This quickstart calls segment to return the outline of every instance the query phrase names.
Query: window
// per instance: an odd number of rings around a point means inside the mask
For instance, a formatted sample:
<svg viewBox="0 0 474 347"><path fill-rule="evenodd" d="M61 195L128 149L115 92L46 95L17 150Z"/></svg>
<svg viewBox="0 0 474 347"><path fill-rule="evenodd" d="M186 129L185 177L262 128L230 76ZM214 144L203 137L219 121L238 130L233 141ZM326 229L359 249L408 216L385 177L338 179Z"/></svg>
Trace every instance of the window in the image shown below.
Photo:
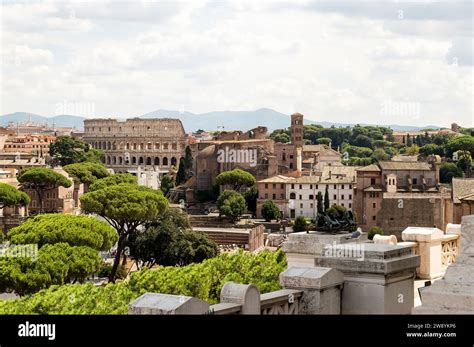
<svg viewBox="0 0 474 347"><path fill-rule="evenodd" d="M290 199L296 199L296 195L293 191L293 193L290 193Z"/></svg>
<svg viewBox="0 0 474 347"><path fill-rule="evenodd" d="M318 185L316 185L316 189L318 189Z"/></svg>
<svg viewBox="0 0 474 347"><path fill-rule="evenodd" d="M376 216L374 216L376 215L372 216L372 220L375 221L376 220Z"/></svg>
<svg viewBox="0 0 474 347"><path fill-rule="evenodd" d="M268 189L268 184L265 184L265 189Z"/></svg>
<svg viewBox="0 0 474 347"><path fill-rule="evenodd" d="M336 200L337 200L337 195L333 195L333 199Z"/></svg>
<svg viewBox="0 0 474 347"><path fill-rule="evenodd" d="M371 185L375 185L376 183L376 179L375 178L371 178Z"/></svg>
<svg viewBox="0 0 474 347"><path fill-rule="evenodd" d="M268 193L265 193L265 199L268 199Z"/></svg>
<svg viewBox="0 0 474 347"><path fill-rule="evenodd" d="M302 195L300 193L299 198L301 201L302 199Z"/></svg>
<svg viewBox="0 0 474 347"><path fill-rule="evenodd" d="M303 189L301 183L299 186L299 189Z"/></svg>
<svg viewBox="0 0 474 347"><path fill-rule="evenodd" d="M309 195L309 200L314 200L314 195Z"/></svg>
<svg viewBox="0 0 474 347"><path fill-rule="evenodd" d="M345 206L344 203L341 203L341 206L344 207Z"/></svg>
<svg viewBox="0 0 474 347"><path fill-rule="evenodd" d="M344 183L341 187L341 189L345 189Z"/></svg>
<svg viewBox="0 0 474 347"><path fill-rule="evenodd" d="M284 199L284 194L282 194L284 193L280 194L280 199Z"/></svg>
<svg viewBox="0 0 474 347"><path fill-rule="evenodd" d="M341 199L344 200L344 195L341 195Z"/></svg>
<svg viewBox="0 0 474 347"><path fill-rule="evenodd" d="M280 187L282 189L284 189L284 184L281 184Z"/></svg>
<svg viewBox="0 0 474 347"><path fill-rule="evenodd" d="M276 184L272 184L272 188L275 189L276 189Z"/></svg>
<svg viewBox="0 0 474 347"><path fill-rule="evenodd" d="M349 204L349 208L352 208L352 204L350 202Z"/></svg>
<svg viewBox="0 0 474 347"><path fill-rule="evenodd" d="M337 187L334 183L334 189L337 189Z"/></svg>
<svg viewBox="0 0 474 347"><path fill-rule="evenodd" d="M303 208L303 203L300 203L300 208ZM302 211L301 210L301 212L302 212Z"/></svg>
<svg viewBox="0 0 474 347"><path fill-rule="evenodd" d="M376 207L376 203L374 201L373 206L374 210Z"/></svg>
<svg viewBox="0 0 474 347"><path fill-rule="evenodd" d="M291 189L294 189L294 184L291 184Z"/></svg>
<svg viewBox="0 0 474 347"><path fill-rule="evenodd" d="M352 198L352 195L350 193L349 195L349 200L353 199Z"/></svg>
<svg viewBox="0 0 474 347"><path fill-rule="evenodd" d="M313 185L311 183L310 185L310 189L313 189Z"/></svg>
<svg viewBox="0 0 474 347"><path fill-rule="evenodd" d="M274 201L276 198L276 194L273 194L272 197Z"/></svg>
<svg viewBox="0 0 474 347"><path fill-rule="evenodd" d="M310 205L311 210L312 209L314 208L314 204L312 202Z"/></svg>
<svg viewBox="0 0 474 347"><path fill-rule="evenodd" d="M413 185L417 185L417 178L413 178Z"/></svg>

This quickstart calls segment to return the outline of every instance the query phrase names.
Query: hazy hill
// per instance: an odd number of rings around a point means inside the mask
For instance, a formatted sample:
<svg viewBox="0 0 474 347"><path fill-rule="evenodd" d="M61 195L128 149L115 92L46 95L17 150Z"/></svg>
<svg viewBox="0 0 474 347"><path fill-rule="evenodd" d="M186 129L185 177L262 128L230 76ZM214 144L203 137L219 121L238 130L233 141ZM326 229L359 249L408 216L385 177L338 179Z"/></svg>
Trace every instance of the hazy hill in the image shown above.
<svg viewBox="0 0 474 347"><path fill-rule="evenodd" d="M145 114L137 117L146 118L179 118L182 122L184 127L187 132L194 131L199 129L210 130L247 130L259 126L266 126L270 131L281 128L287 128L290 124L290 116L267 108L262 108L254 111L216 111L199 114L195 114L190 112L182 112L174 110L162 110L162 109ZM16 112L14 113L0 116L0 125L5 126L10 122L24 122L30 120L36 123L43 123L54 124L59 127L75 127L79 130L83 129L83 123L84 117L68 115L63 115L48 117L30 113L22 112ZM337 127L353 126L354 124L339 123L323 121L319 122L312 121L306 117L305 124L318 124L328 128L333 125ZM400 131L419 130L425 128L439 128L436 126L428 125L423 127L396 125L387 125L396 131Z"/></svg>

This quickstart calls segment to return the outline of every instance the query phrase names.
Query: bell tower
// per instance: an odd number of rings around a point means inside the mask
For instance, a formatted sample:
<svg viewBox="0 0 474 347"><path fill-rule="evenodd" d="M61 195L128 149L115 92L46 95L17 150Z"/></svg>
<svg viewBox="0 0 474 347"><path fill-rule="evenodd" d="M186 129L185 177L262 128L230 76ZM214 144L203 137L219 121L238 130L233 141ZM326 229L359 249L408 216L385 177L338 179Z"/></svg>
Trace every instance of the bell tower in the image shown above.
<svg viewBox="0 0 474 347"><path fill-rule="evenodd" d="M296 146L303 146L304 142L303 135L304 137L304 129L303 120L304 116L299 113L295 113L291 115L291 144L295 145Z"/></svg>

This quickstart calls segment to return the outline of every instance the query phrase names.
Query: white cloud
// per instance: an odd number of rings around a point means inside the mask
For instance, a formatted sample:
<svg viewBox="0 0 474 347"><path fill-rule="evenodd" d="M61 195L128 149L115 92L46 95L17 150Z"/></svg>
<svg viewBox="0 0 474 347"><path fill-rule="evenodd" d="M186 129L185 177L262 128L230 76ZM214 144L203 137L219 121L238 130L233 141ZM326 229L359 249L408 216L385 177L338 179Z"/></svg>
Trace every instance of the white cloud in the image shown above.
<svg viewBox="0 0 474 347"><path fill-rule="evenodd" d="M86 2L82 1L58 2L49 1L2 6L3 80L1 114L18 111L52 114L57 103L63 100L94 103L97 114L103 116L135 116L161 108L178 109L184 106L186 111L199 112L226 109L236 110L269 107L288 113L298 110L314 120L358 123L404 123L418 125L434 124L447 125L454 121L466 126L472 124L472 28L461 4L448 8L429 3L425 9L420 5L405 5L405 19L392 18L398 5L364 2L362 7L344 3L300 1L296 4L277 1L194 1L179 3L166 1ZM380 106L385 100L420 103L419 118L401 117L381 117ZM15 49L21 51L22 65L14 64ZM451 64L456 56L458 64Z"/></svg>

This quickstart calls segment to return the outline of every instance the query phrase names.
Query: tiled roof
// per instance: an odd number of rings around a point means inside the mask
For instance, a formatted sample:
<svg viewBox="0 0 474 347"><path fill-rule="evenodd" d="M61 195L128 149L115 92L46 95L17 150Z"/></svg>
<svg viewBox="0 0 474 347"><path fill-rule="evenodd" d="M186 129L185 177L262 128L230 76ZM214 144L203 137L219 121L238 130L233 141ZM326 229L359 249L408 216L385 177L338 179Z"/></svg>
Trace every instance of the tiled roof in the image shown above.
<svg viewBox="0 0 474 347"><path fill-rule="evenodd" d="M427 171L431 170L431 166L429 163L425 162L415 162L393 161L379 161L378 163L379 167L383 170L418 170Z"/></svg>
<svg viewBox="0 0 474 347"><path fill-rule="evenodd" d="M357 169L357 171L372 171L379 172L381 171L379 167L375 164L370 164L370 165Z"/></svg>
<svg viewBox="0 0 474 347"><path fill-rule="evenodd" d="M452 190L453 202L455 203L459 203L461 198L464 198L464 201L470 195L474 193L474 178L453 178L452 183Z"/></svg>
<svg viewBox="0 0 474 347"><path fill-rule="evenodd" d="M303 152L319 152L326 149L327 148L323 145L303 145Z"/></svg>
<svg viewBox="0 0 474 347"><path fill-rule="evenodd" d="M290 181L293 182L295 181L295 178L281 175L277 175L263 180L258 181L258 183L285 183Z"/></svg>

